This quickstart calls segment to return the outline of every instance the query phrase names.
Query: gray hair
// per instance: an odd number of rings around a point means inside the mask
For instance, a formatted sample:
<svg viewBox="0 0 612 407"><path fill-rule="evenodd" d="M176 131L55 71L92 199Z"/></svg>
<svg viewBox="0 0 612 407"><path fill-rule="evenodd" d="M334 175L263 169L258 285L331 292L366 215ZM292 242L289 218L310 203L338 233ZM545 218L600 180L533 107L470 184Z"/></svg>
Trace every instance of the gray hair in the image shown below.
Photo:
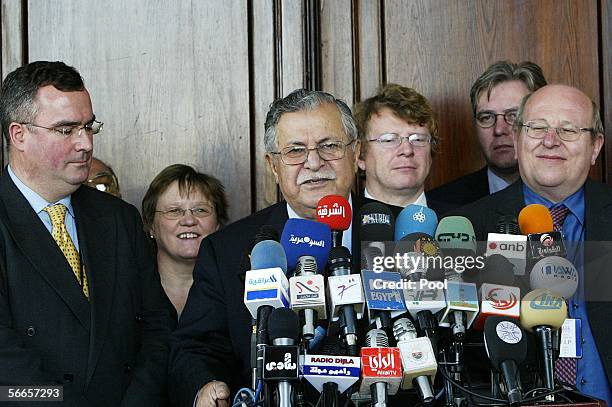
<svg viewBox="0 0 612 407"><path fill-rule="evenodd" d="M485 72L479 76L472 86L470 93L470 98L473 115L475 118L477 108L478 100L483 92L487 92L489 98L493 88L501 83L513 81L520 81L524 83L531 93L547 84L542 70L540 66L532 62L527 61L516 64L508 61L498 61L487 68Z"/></svg>
<svg viewBox="0 0 612 407"><path fill-rule="evenodd" d="M274 152L277 147L277 135L276 128L281 116L285 113L313 110L324 104L329 103L334 104L338 109L341 115L341 119L343 128L350 141L356 140L358 134L356 124L350 109L345 102L326 92L301 89L297 89L285 97L275 100L271 105L266 117L264 141L266 152Z"/></svg>
<svg viewBox="0 0 612 407"><path fill-rule="evenodd" d="M592 134L592 138L595 139L598 134L604 134L604 129L600 114L599 107L593 100L589 98L592 108L591 126L593 129ZM518 134L522 127L524 120L524 110L527 102L533 93L529 93L522 98L520 105L518 110L516 119L513 125L513 130Z"/></svg>

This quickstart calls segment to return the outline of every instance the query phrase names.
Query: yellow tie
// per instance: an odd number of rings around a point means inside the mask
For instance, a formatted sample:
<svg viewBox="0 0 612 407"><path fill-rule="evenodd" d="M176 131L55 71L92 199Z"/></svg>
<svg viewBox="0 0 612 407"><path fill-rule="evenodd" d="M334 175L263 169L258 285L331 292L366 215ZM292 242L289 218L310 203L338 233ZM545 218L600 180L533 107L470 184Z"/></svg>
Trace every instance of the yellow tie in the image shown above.
<svg viewBox="0 0 612 407"><path fill-rule="evenodd" d="M52 224L52 235L71 267L78 282L82 287L83 292L86 297L89 298L89 291L86 273L83 267L81 279L81 267L79 254L65 226L65 216L68 209L62 204L57 204L43 209L49 214Z"/></svg>

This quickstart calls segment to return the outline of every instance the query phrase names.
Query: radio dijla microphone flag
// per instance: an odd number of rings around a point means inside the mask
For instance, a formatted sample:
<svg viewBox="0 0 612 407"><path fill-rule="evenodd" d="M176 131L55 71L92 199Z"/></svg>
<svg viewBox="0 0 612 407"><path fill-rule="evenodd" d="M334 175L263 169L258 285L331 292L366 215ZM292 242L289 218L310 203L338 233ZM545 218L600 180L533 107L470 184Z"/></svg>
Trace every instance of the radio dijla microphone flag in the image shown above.
<svg viewBox="0 0 612 407"><path fill-rule="evenodd" d="M330 310L331 317L334 322L339 320L343 336L346 342L349 355L358 356L357 339L357 333L356 320L363 316L365 298L363 293L361 276L357 274L351 274L351 258L349 250L342 246L338 246L331 249L329 257L328 268L331 275L328 278L328 286Z"/></svg>
<svg viewBox="0 0 612 407"><path fill-rule="evenodd" d="M438 219L434 211L427 207L419 205L412 204L405 207L398 216L395 223L395 229L394 240L399 241L405 236L412 233L424 233L430 236L434 235L438 223Z"/></svg>
<svg viewBox="0 0 612 407"><path fill-rule="evenodd" d="M494 370L502 373L510 406L519 406L522 399L522 395L518 373L518 368L524 361L527 355L527 342L525 333L516 320L503 316L492 316L487 319L484 329L484 341L487 354Z"/></svg>
<svg viewBox="0 0 612 407"><path fill-rule="evenodd" d="M393 332L400 350L400 354L402 359L403 373L402 389L408 389L417 388L421 400L425 403L429 403L434 400L434 396L432 388L432 384L437 371L437 364L433 348L429 338L425 337L417 337L415 328L411 321L407 318L400 318L393 323Z"/></svg>
<svg viewBox="0 0 612 407"><path fill-rule="evenodd" d="M315 325L318 317L326 319L326 311L324 277L317 272L324 269L331 246L331 234L328 226L318 222L300 219L289 219L286 223L281 238L281 242L287 254L288 266L295 268L295 275L290 280L291 308L296 312L303 311L304 323L302 334L305 340L313 340L315 332Z"/></svg>
<svg viewBox="0 0 612 407"><path fill-rule="evenodd" d="M513 269L509 271L515 275L521 276L525 275L527 254L527 236L519 234L519 229L517 221L503 216L498 220L497 227L497 233L489 233L487 239L487 245L485 255L488 257L495 255L500 255L505 257L513 265ZM488 281L492 283L500 283L497 281Z"/></svg>
<svg viewBox="0 0 612 407"><path fill-rule="evenodd" d="M262 240L253 247L250 258L251 270L247 271L245 279L244 303L249 310L254 320L251 349L252 355L251 359L253 370L253 383L256 387L256 381L262 378L263 346L268 342L267 329L267 319L273 308L288 307L289 303L288 294L289 285L286 276L287 263L284 250L279 242L272 240Z"/></svg>
<svg viewBox="0 0 612 407"><path fill-rule="evenodd" d="M578 272L572 263L565 258L557 256L550 256L542 259L535 263L530 274L530 285L532 289L549 289L561 295L566 299L572 298L578 286Z"/></svg>
<svg viewBox="0 0 612 407"><path fill-rule="evenodd" d="M541 258L554 255L564 257L566 253L562 232L554 231L553 220L549 210L545 206L537 204L533 204L525 207L521 210L518 217L518 221L521 232L527 236L528 246L527 258L529 267Z"/></svg>
<svg viewBox="0 0 612 407"><path fill-rule="evenodd" d="M278 399L276 405L283 407L290 407L294 405L291 395L292 381L297 381L299 377L298 356L299 358L297 342L299 334L299 324L297 315L291 310L284 308L276 308L270 315L268 323L270 337L272 344L265 347L264 352L264 380L271 382L278 382Z"/></svg>
<svg viewBox="0 0 612 407"><path fill-rule="evenodd" d="M385 255L385 242L393 241L395 220L390 208L380 202L370 202L361 207L359 213L359 234L361 245L361 270L373 270L376 258L383 258Z"/></svg>
<svg viewBox="0 0 612 407"><path fill-rule="evenodd" d="M554 390L553 352L552 331L560 328L567 316L567 306L563 297L557 293L546 289L537 289L528 293L523 297L520 312L520 323L524 329L535 334L539 349L541 363L543 384L546 389Z"/></svg>
<svg viewBox="0 0 612 407"><path fill-rule="evenodd" d="M352 221L352 211L349 201L340 195L327 195L319 200L316 210L316 217L317 221L328 225L331 230L332 236L332 246L335 247L342 246L342 241L343 231L349 229Z"/></svg>
<svg viewBox="0 0 612 407"><path fill-rule="evenodd" d="M305 355L301 367L303 377L316 389L321 393L325 383L333 382L337 384L339 393L342 393L355 383L360 379L361 363L360 357L339 356L325 355Z"/></svg>
<svg viewBox="0 0 612 407"><path fill-rule="evenodd" d="M387 334L383 330L377 329L372 329L366 335L365 347L361 348L362 380L359 392L364 395L371 395L372 406L380 407L384 407L388 405L388 396L396 394L399 389L402 379L402 371L400 351L399 348L389 347Z"/></svg>

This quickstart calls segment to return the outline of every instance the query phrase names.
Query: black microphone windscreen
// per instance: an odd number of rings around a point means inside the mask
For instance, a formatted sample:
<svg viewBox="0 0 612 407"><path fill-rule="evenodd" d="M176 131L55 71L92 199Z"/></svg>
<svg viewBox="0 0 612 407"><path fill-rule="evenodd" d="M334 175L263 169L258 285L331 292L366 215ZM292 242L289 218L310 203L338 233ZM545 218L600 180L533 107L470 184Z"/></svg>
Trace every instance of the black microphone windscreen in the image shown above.
<svg viewBox="0 0 612 407"><path fill-rule="evenodd" d="M351 264L351 254L347 247L341 246L337 246L330 249L329 255L329 264L331 268L343 267L350 268Z"/></svg>
<svg viewBox="0 0 612 407"><path fill-rule="evenodd" d="M268 320L268 331L270 340L282 338L288 338L296 341L298 340L300 328L299 323L299 319L297 315L293 310L286 308L276 308L271 313Z"/></svg>
<svg viewBox="0 0 612 407"><path fill-rule="evenodd" d="M485 283L513 286L515 283L515 279L514 266L507 258L500 254L495 254L488 256L485 260L485 267L478 275L480 284Z"/></svg>
<svg viewBox="0 0 612 407"><path fill-rule="evenodd" d="M502 234L520 235L520 230L517 219L518 218L514 217L503 215L498 220L496 227L496 232Z"/></svg>
<svg viewBox="0 0 612 407"><path fill-rule="evenodd" d="M359 213L359 225L360 241L394 241L394 229L395 221L394 216L390 208L385 204L378 202L371 202L361 206Z"/></svg>
<svg viewBox="0 0 612 407"><path fill-rule="evenodd" d="M486 350L492 365L496 370L500 370L500 366L502 362L509 360L514 360L518 366L524 362L527 355L527 340L526 335L518 320L503 316L489 316L485 322L484 331L484 335Z"/></svg>
<svg viewBox="0 0 612 407"><path fill-rule="evenodd" d="M273 227L269 225L265 225L260 228L259 232L255 235L254 241L254 245L262 241L267 240L279 241L279 234L277 230Z"/></svg>

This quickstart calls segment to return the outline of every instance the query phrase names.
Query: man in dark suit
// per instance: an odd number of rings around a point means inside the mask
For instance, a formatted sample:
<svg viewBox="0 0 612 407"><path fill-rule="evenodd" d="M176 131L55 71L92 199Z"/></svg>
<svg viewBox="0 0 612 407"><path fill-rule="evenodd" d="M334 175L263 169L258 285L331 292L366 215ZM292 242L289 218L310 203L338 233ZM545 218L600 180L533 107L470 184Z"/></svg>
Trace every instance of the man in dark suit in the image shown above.
<svg viewBox="0 0 612 407"><path fill-rule="evenodd" d="M479 240L486 240L487 232L494 232L500 216L515 217L525 205L537 203L544 205L554 213L564 213L564 219L558 221L557 227L562 228L567 244L574 248L582 241L584 250L568 250L568 257L579 270L577 294L570 300L569 317L582 320L583 356L574 363L573 372L576 387L584 393L611 402L609 377L612 377L612 342L608 330L611 315L609 259L600 256L610 253L608 241L612 240L612 189L602 184L587 179L590 168L595 162L604 142L603 129L597 106L583 93L577 89L561 85L549 85L523 98L514 126L514 142L521 179L506 189L457 210L472 221Z"/></svg>
<svg viewBox="0 0 612 407"><path fill-rule="evenodd" d="M139 215L135 208L109 195L80 184L87 179L93 148L93 135L100 131L102 125L94 116L89 95L77 70L60 62L39 61L19 68L5 77L0 96L0 123L9 148L9 164L0 180L0 370L0 385L62 385L64 393L64 406L159 406L167 403L166 378L169 337L176 320L171 305L163 293L144 235Z"/></svg>
<svg viewBox="0 0 612 407"><path fill-rule="evenodd" d="M362 147L358 163L359 168L365 173L364 201L375 200L388 204L396 216L405 207L411 204L416 204L429 207L440 214L451 208L442 201L430 198L424 191L424 182L429 174L433 158L440 142L437 119L427 99L413 89L395 84L386 84L378 94L357 104L354 109Z"/></svg>
<svg viewBox="0 0 612 407"><path fill-rule="evenodd" d="M487 165L479 170L427 192L429 198L447 203L451 208L458 208L504 188L518 179L519 175L512 140L512 127L521 98L545 85L546 81L540 67L533 62L524 62L517 64L506 61L499 61L490 66L472 85L470 96L477 138Z"/></svg>
<svg viewBox="0 0 612 407"><path fill-rule="evenodd" d="M349 199L356 169L356 158L360 152L356 127L348 105L327 93L316 91L296 90L286 97L275 101L270 107L265 124L265 137L266 157L286 202L277 203L229 226L203 240L194 272L194 281L177 330L173 336L170 369L171 400L178 406L192 406L197 398L197 406L228 405L229 396L244 386L250 386L250 351L251 317L243 303L245 266L242 260L251 248L255 234L265 225L271 226L280 233L288 218L314 219L317 202L326 195L337 194ZM348 231L343 234L343 245L350 248L352 232Z"/></svg>

